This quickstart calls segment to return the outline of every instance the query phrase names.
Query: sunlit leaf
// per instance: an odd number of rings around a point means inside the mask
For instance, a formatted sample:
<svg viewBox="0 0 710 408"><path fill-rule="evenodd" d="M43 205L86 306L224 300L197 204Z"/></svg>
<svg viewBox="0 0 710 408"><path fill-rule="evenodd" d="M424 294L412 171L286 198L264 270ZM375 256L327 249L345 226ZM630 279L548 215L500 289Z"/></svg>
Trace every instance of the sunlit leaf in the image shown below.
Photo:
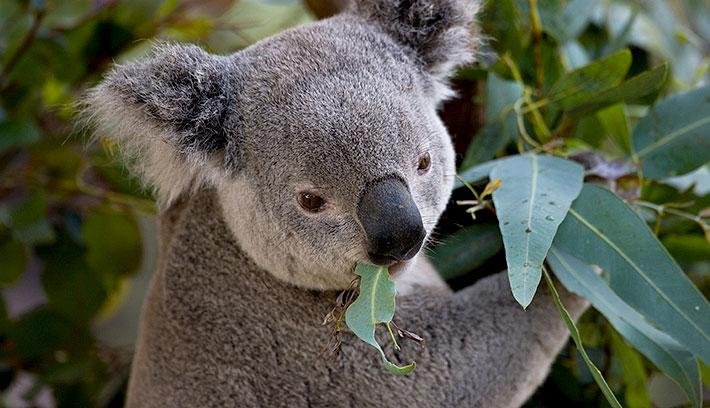
<svg viewBox="0 0 710 408"><path fill-rule="evenodd" d="M511 156L498 164L490 173L491 179L501 179L501 186L492 194L505 248L506 259L511 287L514 297L523 307L527 307L531 302L541 278L542 263L552 242L559 225L565 217L570 206L581 190L583 178L583 168L576 163L555 157L532 155Z"/></svg>
<svg viewBox="0 0 710 408"><path fill-rule="evenodd" d="M631 154L631 137L626 113L623 104L616 104L601 110L596 114L606 133L619 149L620 149L626 154Z"/></svg>

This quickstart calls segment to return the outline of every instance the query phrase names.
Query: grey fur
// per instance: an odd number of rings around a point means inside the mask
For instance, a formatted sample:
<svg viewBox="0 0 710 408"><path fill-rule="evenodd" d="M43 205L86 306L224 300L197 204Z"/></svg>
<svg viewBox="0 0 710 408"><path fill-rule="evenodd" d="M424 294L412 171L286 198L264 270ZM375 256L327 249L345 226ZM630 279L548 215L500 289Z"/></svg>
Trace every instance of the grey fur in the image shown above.
<svg viewBox="0 0 710 408"><path fill-rule="evenodd" d="M426 338L426 347L410 349L419 366L411 377L392 377L384 371L374 350L348 335L342 357L330 364L316 359L329 333L320 323L333 304L336 292L350 285L356 262L366 260L367 239L357 215L357 200L372 181L392 176L405 181L430 236L450 196L455 171L453 147L435 109L449 93L445 80L452 68L472 59L474 41L468 31L479 3L472 0L361 0L346 14L284 32L231 56L212 56L193 46L165 45L144 61L116 67L90 95L87 102L98 132L116 138L147 184L157 189L161 205L161 258L146 305L129 391L128 406L358 406L390 405L515 407L521 405L543 380L555 356L568 337L544 290L526 312L514 303L504 274L496 275L458 293L451 293L421 256L395 267L398 292L397 322ZM313 214L301 210L295 197L302 191L316 192L327 200L326 210ZM567 294L564 298L575 317L582 313L587 304ZM418 158L428 151L433 164L426 174L417 173Z"/></svg>
<svg viewBox="0 0 710 408"><path fill-rule="evenodd" d="M404 341L402 355L393 361L417 361L417 369L409 376L393 376L385 371L376 351L346 332L342 353L336 360L321 360L317 357L326 343L330 331L320 323L334 303L337 292L304 290L283 282L263 271L241 250L223 221L213 192L206 191L164 213L161 233L163 256L144 311L140 341L134 363L127 407L388 407L405 406L428 407L519 407L546 377L551 362L567 340L567 332L546 290L542 288L526 312L513 300L505 273L496 274L454 294L442 289L422 288L410 295L397 298L396 324L426 338L423 346ZM563 301L575 318L587 307L579 298L563 292ZM385 335L380 336L387 349L392 349Z"/></svg>

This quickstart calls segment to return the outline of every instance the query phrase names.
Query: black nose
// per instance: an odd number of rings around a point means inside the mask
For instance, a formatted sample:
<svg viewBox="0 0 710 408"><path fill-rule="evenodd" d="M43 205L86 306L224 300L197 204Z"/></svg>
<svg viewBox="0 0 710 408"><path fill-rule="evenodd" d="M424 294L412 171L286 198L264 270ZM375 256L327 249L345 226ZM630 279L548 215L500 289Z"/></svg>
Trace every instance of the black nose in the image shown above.
<svg viewBox="0 0 710 408"><path fill-rule="evenodd" d="M373 183L366 186L358 204L357 213L366 234L368 242L368 254L374 263L382 265L389 265L399 261L410 259L418 252L426 235L419 211L405 183L398 178L390 177Z"/></svg>

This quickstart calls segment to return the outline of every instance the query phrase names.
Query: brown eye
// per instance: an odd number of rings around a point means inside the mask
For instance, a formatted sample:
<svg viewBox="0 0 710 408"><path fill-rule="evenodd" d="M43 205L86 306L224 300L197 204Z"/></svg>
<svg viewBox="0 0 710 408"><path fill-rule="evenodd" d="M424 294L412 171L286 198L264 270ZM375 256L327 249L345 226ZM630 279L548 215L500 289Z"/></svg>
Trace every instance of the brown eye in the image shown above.
<svg viewBox="0 0 710 408"><path fill-rule="evenodd" d="M307 211L315 213L323 210L325 206L325 200L319 196L309 192L303 192L298 194L298 201L301 207Z"/></svg>
<svg viewBox="0 0 710 408"><path fill-rule="evenodd" d="M428 152L424 154L419 158L418 168L417 171L420 175L425 173L430 169L431 165L431 158L429 153Z"/></svg>

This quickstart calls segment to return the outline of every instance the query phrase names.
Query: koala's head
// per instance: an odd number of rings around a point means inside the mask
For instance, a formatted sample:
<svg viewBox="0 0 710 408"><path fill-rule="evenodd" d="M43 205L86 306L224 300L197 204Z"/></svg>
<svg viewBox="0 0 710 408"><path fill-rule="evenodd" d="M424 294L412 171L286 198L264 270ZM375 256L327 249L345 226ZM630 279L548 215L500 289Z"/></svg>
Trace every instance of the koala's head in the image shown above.
<svg viewBox="0 0 710 408"><path fill-rule="evenodd" d="M455 173L454 154L449 137L436 112L439 103L451 94L445 82L453 68L471 60L475 43L471 27L478 4L477 0L358 0L349 11L339 16L284 32L230 56L213 56L194 46L162 45L148 59L116 67L92 93L88 101L101 133L113 136L129 153L146 182L157 189L162 207L206 184L216 188L225 219L240 246L259 265L280 279L308 288L337 289L349 286L356 261L366 261L403 270L421 249L448 201Z"/></svg>

